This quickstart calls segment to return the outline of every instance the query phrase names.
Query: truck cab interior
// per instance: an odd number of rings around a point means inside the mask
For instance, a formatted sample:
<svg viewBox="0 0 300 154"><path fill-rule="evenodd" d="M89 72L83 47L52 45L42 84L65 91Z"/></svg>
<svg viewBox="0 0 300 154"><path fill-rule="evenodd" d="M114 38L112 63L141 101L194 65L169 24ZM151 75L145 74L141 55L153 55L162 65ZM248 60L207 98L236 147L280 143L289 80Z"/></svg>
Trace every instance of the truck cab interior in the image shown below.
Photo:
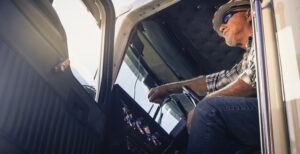
<svg viewBox="0 0 300 154"><path fill-rule="evenodd" d="M116 79L116 84L120 87L134 100L130 101L138 105L158 124L169 134L174 145L169 150L184 152L187 141L187 137L186 130L183 130L183 123L186 113L190 111L195 105L182 93L172 95L170 100L168 97L164 102L164 105L160 105L149 102L147 97L149 89L162 84L190 79L201 75L205 75L226 69L230 69L232 66L240 61L243 53L242 49L236 48L229 48L224 41L212 28L212 17L218 6L227 1L217 1L219 2L198 0L199 1L182 1L138 22L131 30L121 66ZM131 113L134 115L128 125L139 134L138 128L134 124L137 119L141 119L142 115ZM143 119L144 125L150 124L149 120ZM149 153L159 153L163 151L152 151ZM109 129L115 132L117 130ZM119 143L121 146L125 143ZM157 130L153 132L161 132ZM175 147L179 149L171 149ZM175 102L178 101L179 105Z"/></svg>
<svg viewBox="0 0 300 154"><path fill-rule="evenodd" d="M213 29L211 21L214 13L219 6L227 2L227 0L165 0L141 2L131 9L117 14L111 0L68 0L64 1L54 0L1 0L0 6L0 153L24 154L29 153L53 153L57 154L72 153L185 153L188 135L185 126L186 114L195 106L195 102L192 91L185 89L180 93L170 95L161 105L149 102L147 97L149 89L162 84L190 79L197 76L205 75L222 70L228 69L241 60L243 52L240 48L229 48ZM93 28L80 27L81 24L93 25ZM75 47L82 44L84 47ZM127 12L129 21L125 16Z"/></svg>

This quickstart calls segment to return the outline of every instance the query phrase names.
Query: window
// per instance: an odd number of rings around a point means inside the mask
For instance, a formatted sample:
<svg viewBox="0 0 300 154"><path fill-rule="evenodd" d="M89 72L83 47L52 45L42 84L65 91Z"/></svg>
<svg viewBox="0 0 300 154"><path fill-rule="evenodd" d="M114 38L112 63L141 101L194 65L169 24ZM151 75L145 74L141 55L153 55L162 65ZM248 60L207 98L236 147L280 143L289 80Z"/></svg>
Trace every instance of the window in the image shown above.
<svg viewBox="0 0 300 154"><path fill-rule="evenodd" d="M67 37L67 41L68 47L69 57L71 64L71 68L72 72L77 79L83 86L92 97L96 99L95 95L98 93L98 83L99 85L98 75L101 56L101 41L102 32L97 23L93 15L89 12L87 8L81 0L54 0L53 6L56 10L65 30Z"/></svg>
<svg viewBox="0 0 300 154"><path fill-rule="evenodd" d="M173 113L172 109L168 104L164 105L162 109L159 109L159 105L149 102L148 97L149 89L149 85L154 86L155 82L145 68L141 62L143 61L146 55L141 55L139 56L135 53L140 53L153 52L154 49L145 42L141 41L136 41L140 39L136 36L132 41L128 48L117 78L116 83L120 85L127 93L129 95L147 112L148 112L151 117L154 117L156 110L160 113L154 118L157 123L161 115L162 117L160 125L166 132L170 133L171 131L176 125L180 119Z"/></svg>

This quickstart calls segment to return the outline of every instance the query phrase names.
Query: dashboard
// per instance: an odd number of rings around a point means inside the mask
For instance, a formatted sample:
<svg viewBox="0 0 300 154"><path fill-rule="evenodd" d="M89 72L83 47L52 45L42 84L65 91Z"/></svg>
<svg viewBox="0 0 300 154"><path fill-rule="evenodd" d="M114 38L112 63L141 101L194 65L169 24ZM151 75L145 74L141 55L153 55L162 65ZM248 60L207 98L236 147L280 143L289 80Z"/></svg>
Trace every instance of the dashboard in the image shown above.
<svg viewBox="0 0 300 154"><path fill-rule="evenodd" d="M172 153L176 151L180 153L185 151L187 140L187 132L185 128L185 120L183 117L172 130L169 134L137 103L118 85L115 85L113 89L112 103L112 107L110 111L109 117L108 140L110 140L109 147L109 151L113 153Z"/></svg>

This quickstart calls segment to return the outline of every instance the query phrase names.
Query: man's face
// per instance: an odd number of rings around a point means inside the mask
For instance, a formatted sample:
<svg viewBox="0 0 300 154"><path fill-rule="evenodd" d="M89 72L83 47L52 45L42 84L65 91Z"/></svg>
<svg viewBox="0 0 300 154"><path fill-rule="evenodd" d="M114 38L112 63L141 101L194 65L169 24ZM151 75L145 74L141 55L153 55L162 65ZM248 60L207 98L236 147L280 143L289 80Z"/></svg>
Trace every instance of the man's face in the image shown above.
<svg viewBox="0 0 300 154"><path fill-rule="evenodd" d="M227 45L232 46L241 46L244 42L246 38L247 40L249 35L247 29L248 27L249 29L249 25L252 26L249 23L247 10L242 10L240 11L232 12L232 14L226 17L225 15L225 20L221 26L219 28L222 34L222 36L225 40Z"/></svg>

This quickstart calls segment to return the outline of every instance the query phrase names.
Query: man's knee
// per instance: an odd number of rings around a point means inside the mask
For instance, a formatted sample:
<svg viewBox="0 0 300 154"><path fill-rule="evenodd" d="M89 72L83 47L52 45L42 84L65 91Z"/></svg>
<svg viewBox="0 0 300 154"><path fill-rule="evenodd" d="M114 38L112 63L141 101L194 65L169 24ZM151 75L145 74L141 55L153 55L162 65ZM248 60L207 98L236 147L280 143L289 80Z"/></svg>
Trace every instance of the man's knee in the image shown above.
<svg viewBox="0 0 300 154"><path fill-rule="evenodd" d="M200 120L204 122L215 121L218 116L218 102L220 102L220 99L218 98L206 98L198 103L196 107L194 112L193 119L195 118L195 119L199 121Z"/></svg>
<svg viewBox="0 0 300 154"><path fill-rule="evenodd" d="M223 104L221 103L225 100L224 99L223 97L212 97L210 98L206 98L201 101L197 104L196 109L197 110L201 112L202 111L211 111L220 110L218 109L222 108Z"/></svg>

